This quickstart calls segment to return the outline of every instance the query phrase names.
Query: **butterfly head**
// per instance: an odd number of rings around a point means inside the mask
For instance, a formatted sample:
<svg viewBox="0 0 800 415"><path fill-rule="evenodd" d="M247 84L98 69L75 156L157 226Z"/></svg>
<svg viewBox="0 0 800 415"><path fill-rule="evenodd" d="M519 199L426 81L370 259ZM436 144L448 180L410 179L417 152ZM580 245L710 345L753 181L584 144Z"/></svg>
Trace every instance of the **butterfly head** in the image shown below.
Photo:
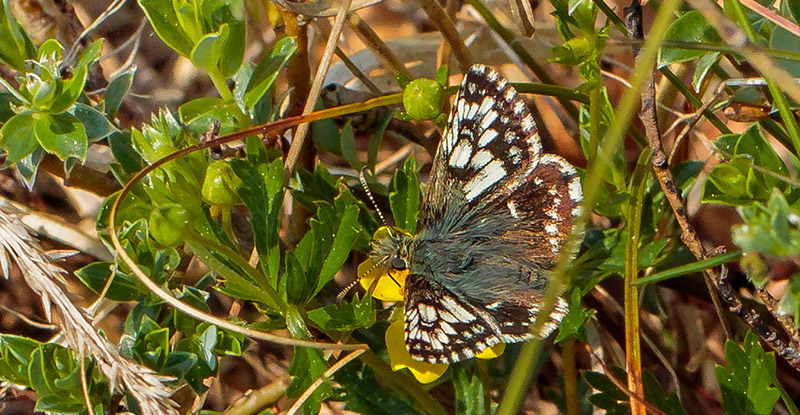
<svg viewBox="0 0 800 415"><path fill-rule="evenodd" d="M378 229L373 236L371 256L375 263L386 267L394 271L404 271L408 269L410 260L409 247L413 236L407 232L397 227L391 226L383 226Z"/></svg>

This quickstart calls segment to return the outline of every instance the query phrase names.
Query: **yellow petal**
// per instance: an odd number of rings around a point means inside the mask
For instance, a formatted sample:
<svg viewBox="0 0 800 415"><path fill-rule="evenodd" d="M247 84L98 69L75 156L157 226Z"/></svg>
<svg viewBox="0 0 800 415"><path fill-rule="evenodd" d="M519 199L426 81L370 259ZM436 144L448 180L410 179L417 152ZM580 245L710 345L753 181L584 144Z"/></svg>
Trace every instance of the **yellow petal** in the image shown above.
<svg viewBox="0 0 800 415"><path fill-rule="evenodd" d="M376 267L372 259L368 259L359 265L357 273L360 277L360 283L365 290L368 290L376 278L379 280L372 294L373 297L384 301L394 302L403 301L404 286L406 278L408 274L408 270L401 271L389 270L385 267ZM388 273L391 272L391 277Z"/></svg>
<svg viewBox="0 0 800 415"><path fill-rule="evenodd" d="M385 337L392 370L397 371L407 367L416 379L421 383L429 383L434 381L440 377L447 369L449 365L443 364L432 364L415 360L411 356L408 352L405 345L404 336L403 319L398 319L390 325L386 332Z"/></svg>
<svg viewBox="0 0 800 415"><path fill-rule="evenodd" d="M506 345L505 343L499 343L484 350L484 351L477 353L475 357L481 359L492 359L500 356L504 352Z"/></svg>

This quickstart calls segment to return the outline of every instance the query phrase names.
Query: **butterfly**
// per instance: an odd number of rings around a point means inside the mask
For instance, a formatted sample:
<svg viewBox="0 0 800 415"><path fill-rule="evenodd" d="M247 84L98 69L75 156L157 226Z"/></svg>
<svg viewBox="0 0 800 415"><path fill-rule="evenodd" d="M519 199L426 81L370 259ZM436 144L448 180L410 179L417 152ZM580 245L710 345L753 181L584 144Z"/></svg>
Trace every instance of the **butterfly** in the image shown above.
<svg viewBox="0 0 800 415"><path fill-rule="evenodd" d="M431 363L452 363L469 358L499 343L519 342L532 338L531 327L539 311L550 271L554 268L576 219L581 213L582 189L576 169L561 156L543 153L536 125L524 101L497 71L477 63L466 74L455 100L432 166L430 181L420 208L417 232L413 235L392 227L373 241L370 257L377 264L387 264L389 271L408 271L404 291L404 330L406 347L414 359ZM538 337L544 338L554 330L567 311L567 303L560 297Z"/></svg>

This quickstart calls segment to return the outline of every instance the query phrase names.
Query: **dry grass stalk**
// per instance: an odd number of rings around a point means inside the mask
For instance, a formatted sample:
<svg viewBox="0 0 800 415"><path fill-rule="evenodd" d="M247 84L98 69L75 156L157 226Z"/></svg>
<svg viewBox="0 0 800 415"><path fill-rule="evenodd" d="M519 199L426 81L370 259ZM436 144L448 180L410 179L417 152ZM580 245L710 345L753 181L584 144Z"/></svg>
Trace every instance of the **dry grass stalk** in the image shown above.
<svg viewBox="0 0 800 415"><path fill-rule="evenodd" d="M171 390L161 382L166 379L146 368L121 356L118 351L109 341L98 334L85 314L69 300L58 283L64 283L63 269L50 263L40 245L31 235L17 216L0 209L0 271L7 277L9 273L11 258L18 265L26 283L40 296L48 320L57 324L61 329L68 346L82 358L86 356L93 356L101 371L109 379L112 390L120 382L140 406L143 414L148 415L179 414L170 398ZM53 305L59 318L53 320Z"/></svg>

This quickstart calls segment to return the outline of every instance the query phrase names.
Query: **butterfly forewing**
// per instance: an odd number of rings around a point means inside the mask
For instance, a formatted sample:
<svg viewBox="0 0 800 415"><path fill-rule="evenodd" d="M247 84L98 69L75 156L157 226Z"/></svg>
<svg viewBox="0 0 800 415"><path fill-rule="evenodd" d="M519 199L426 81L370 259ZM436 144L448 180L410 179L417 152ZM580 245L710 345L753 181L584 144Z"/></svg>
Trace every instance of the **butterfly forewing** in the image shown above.
<svg viewBox="0 0 800 415"><path fill-rule="evenodd" d="M482 65L474 65L465 77L453 104L446 129L437 151L432 171L426 199L420 218L422 222L439 220L450 212L461 209L471 209L487 203L504 193L511 193L520 182L520 177L528 174L533 161L541 152L541 145L535 123L524 102L514 89L497 71Z"/></svg>

